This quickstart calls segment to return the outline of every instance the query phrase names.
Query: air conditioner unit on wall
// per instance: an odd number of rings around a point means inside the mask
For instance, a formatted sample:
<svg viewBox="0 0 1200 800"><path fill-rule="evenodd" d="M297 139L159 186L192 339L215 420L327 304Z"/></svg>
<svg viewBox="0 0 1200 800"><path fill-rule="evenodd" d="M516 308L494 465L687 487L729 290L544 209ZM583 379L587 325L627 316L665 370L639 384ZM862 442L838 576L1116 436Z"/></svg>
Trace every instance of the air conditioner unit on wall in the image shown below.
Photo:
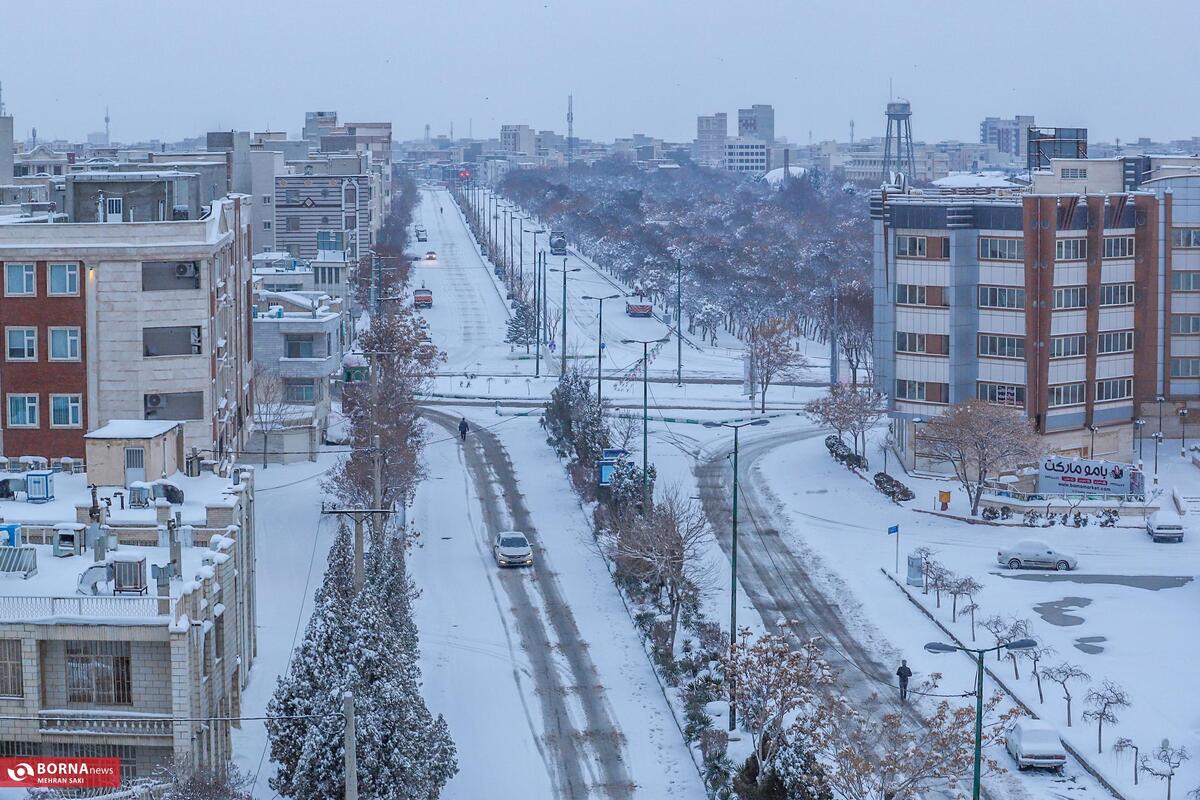
<svg viewBox="0 0 1200 800"><path fill-rule="evenodd" d="M154 409L162 407L166 401L164 396L160 394L149 394L145 396L145 408Z"/></svg>
<svg viewBox="0 0 1200 800"><path fill-rule="evenodd" d="M175 275L179 278L193 278L198 277L199 271L197 264L190 262L178 262L175 266Z"/></svg>

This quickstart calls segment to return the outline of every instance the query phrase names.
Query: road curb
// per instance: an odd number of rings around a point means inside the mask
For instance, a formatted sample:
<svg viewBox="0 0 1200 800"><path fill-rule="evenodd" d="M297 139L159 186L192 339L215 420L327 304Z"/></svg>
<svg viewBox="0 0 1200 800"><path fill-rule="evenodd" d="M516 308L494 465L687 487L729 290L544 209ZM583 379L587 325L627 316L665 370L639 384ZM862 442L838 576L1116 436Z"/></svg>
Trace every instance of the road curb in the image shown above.
<svg viewBox="0 0 1200 800"><path fill-rule="evenodd" d="M959 647L968 647L938 619L919 601L913 597L911 592L881 566L880 571L905 597L913 605ZM1118 789L1070 743L1060 737L1063 746L1089 774L1117 800L1130 800ZM1034 719L1040 719L1039 715L1012 691L1006 683L993 672L991 668L985 665L984 669L987 674L1003 691L1009 698Z"/></svg>

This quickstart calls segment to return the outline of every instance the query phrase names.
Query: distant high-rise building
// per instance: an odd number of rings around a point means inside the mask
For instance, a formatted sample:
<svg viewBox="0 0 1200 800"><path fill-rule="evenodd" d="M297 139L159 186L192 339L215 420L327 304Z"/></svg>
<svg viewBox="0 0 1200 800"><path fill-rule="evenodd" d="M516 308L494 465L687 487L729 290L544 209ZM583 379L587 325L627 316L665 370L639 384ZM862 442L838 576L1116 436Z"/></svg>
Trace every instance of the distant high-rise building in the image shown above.
<svg viewBox="0 0 1200 800"><path fill-rule="evenodd" d="M1027 133L1027 167L1031 170L1049 168L1051 158L1087 158L1087 128L1035 128L1031 127Z"/></svg>
<svg viewBox="0 0 1200 800"><path fill-rule="evenodd" d="M772 105L756 104L748 108L738 110L738 136L745 138L756 138L768 144L774 143L775 136L774 129L774 111Z"/></svg>
<svg viewBox="0 0 1200 800"><path fill-rule="evenodd" d="M13 169L14 165L13 148L13 118L9 116L0 116L0 185L7 185L13 183Z"/></svg>
<svg viewBox="0 0 1200 800"><path fill-rule="evenodd" d="M305 119L302 138L309 142L311 147L319 149L321 136L329 133L338 126L337 111L312 111L305 113Z"/></svg>
<svg viewBox="0 0 1200 800"><path fill-rule="evenodd" d="M501 126L500 136L502 149L510 154L521 154L531 157L536 156L536 136L533 130L527 125L510 124Z"/></svg>
<svg viewBox="0 0 1200 800"><path fill-rule="evenodd" d="M980 144L994 144L999 151L1020 158L1026 155L1028 130L1035 125L1034 116L1019 116L1009 119L1004 119L996 117L987 117L980 124Z"/></svg>
<svg viewBox="0 0 1200 800"><path fill-rule="evenodd" d="M698 163L709 166L721 166L725 156L726 142L728 135L728 126L727 113L719 112L710 116L697 116L697 133L694 154L694 158Z"/></svg>

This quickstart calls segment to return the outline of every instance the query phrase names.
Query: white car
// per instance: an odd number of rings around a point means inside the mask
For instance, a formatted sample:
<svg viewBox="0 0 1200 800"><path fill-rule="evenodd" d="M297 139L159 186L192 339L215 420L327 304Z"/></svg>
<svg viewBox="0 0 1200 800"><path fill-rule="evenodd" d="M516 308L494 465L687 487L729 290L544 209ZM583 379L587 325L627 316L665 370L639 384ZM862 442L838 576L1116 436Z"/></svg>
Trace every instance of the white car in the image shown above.
<svg viewBox="0 0 1200 800"><path fill-rule="evenodd" d="M1006 748L1017 764L1020 770L1031 768L1053 769L1061 772L1065 768L1066 754L1059 735L1053 727L1039 720L1027 719L1018 719L1006 735L1005 740Z"/></svg>
<svg viewBox="0 0 1200 800"><path fill-rule="evenodd" d="M1073 570L1077 568L1077 559L1073 556L1056 550L1044 542L1036 540L1025 540L1008 549L1002 549L997 552L997 562L1011 569L1032 568L1046 568L1061 571Z"/></svg>
<svg viewBox="0 0 1200 800"><path fill-rule="evenodd" d="M515 531L502 531L496 534L494 545L494 556L499 567L512 566L532 566L533 562L532 548L527 538L523 533Z"/></svg>

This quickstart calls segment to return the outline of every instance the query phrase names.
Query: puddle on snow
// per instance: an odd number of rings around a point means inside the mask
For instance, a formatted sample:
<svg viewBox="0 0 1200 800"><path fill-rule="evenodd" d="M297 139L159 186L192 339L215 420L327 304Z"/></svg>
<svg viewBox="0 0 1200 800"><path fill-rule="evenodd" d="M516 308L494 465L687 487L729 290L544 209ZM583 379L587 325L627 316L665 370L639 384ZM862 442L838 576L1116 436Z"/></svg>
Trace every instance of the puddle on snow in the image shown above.
<svg viewBox="0 0 1200 800"><path fill-rule="evenodd" d="M1085 608L1093 602L1090 598L1068 596L1056 601L1048 601L1036 604L1033 608L1046 623L1061 627L1069 627L1083 624L1084 618L1067 612Z"/></svg>
<svg viewBox="0 0 1200 800"><path fill-rule="evenodd" d="M1098 654L1103 652L1105 648L1100 645L1108 640L1103 636L1090 636L1088 637L1082 637L1076 640L1074 646L1079 650L1088 654Z"/></svg>
<svg viewBox="0 0 1200 800"><path fill-rule="evenodd" d="M1194 579L1190 576L1133 576L1111 575L1048 573L1033 573L1011 574L993 572L992 574L1006 579L1041 582L1068 582L1080 584L1101 584L1143 589L1151 591L1183 587Z"/></svg>

